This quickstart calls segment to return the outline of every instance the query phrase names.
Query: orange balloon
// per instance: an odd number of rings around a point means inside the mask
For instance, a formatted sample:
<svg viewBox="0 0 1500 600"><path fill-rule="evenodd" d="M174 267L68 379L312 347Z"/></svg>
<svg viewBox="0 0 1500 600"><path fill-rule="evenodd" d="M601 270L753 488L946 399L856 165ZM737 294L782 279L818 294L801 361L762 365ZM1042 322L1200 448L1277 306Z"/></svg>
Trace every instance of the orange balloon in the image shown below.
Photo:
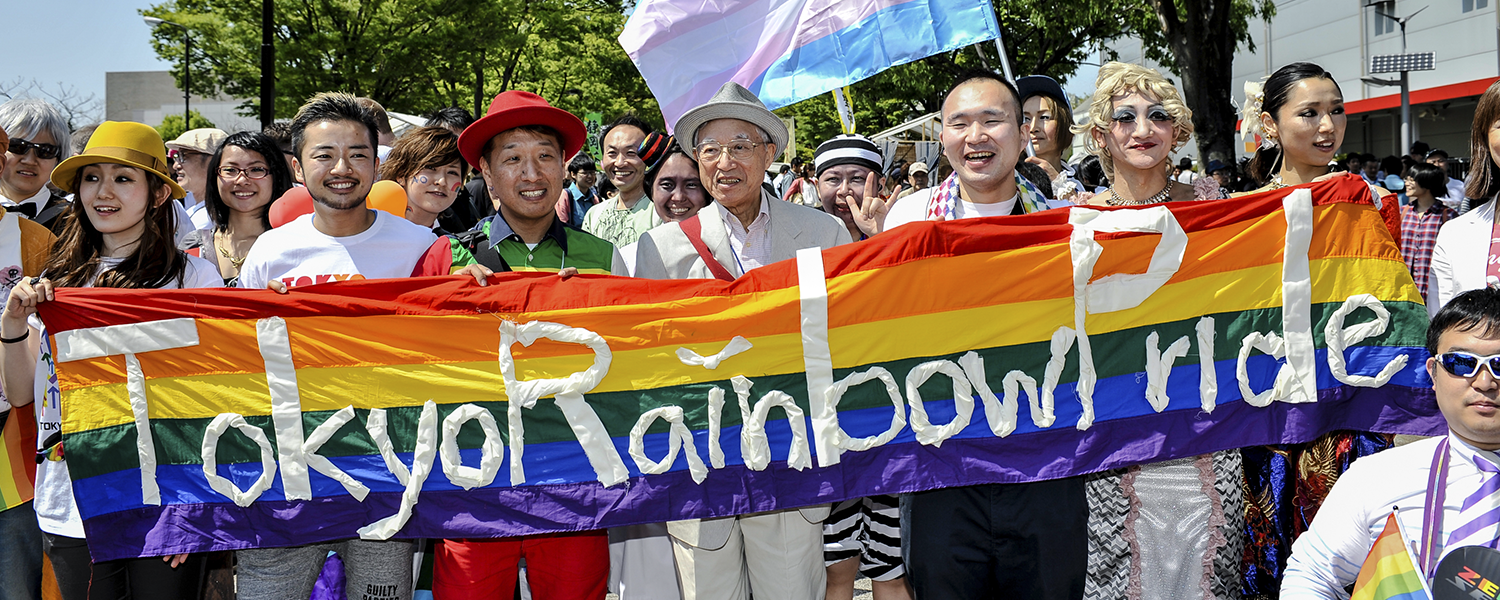
<svg viewBox="0 0 1500 600"><path fill-rule="evenodd" d="M303 215L314 212L313 200L306 188L299 186L294 186L274 202L271 207L268 215L273 228L281 226Z"/></svg>
<svg viewBox="0 0 1500 600"><path fill-rule="evenodd" d="M374 184L367 198L367 207L384 211L404 220L408 200L406 192L398 183L385 179Z"/></svg>

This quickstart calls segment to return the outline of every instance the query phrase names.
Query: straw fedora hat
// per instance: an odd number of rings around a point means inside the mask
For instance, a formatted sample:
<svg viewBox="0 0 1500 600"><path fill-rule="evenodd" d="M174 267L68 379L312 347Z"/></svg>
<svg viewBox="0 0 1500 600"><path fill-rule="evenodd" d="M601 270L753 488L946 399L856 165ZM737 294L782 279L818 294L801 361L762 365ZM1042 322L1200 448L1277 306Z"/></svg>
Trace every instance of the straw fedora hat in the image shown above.
<svg viewBox="0 0 1500 600"><path fill-rule="evenodd" d="M751 123L765 130L779 153L788 147L789 135L785 124L761 102L757 96L739 84L731 81L724 84L708 102L690 110L678 119L673 131L679 145L687 153L692 154L697 132L705 123L721 119L735 119Z"/></svg>
<svg viewBox="0 0 1500 600"><path fill-rule="evenodd" d="M156 175L166 182L170 189L172 198L183 198L186 191L169 175L164 143L158 132L152 127L140 123L107 121L98 126L82 153L69 158L58 165L51 174L51 181L61 189L77 193L76 180L78 172L88 164L113 163L139 168Z"/></svg>

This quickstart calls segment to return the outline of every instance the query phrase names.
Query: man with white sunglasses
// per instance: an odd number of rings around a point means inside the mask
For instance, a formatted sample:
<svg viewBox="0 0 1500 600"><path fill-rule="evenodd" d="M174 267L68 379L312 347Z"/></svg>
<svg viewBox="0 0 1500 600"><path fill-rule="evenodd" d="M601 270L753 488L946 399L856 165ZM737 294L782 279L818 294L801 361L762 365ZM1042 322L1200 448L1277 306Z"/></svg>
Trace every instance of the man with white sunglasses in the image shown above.
<svg viewBox="0 0 1500 600"><path fill-rule="evenodd" d="M1344 587L1353 584L1375 539L1381 534L1393 506L1422 573L1429 578L1442 557L1464 546L1495 546L1500 537L1500 418L1500 289L1484 288L1460 294L1436 313L1428 328L1426 369L1432 379L1436 402L1448 426L1448 434L1384 451L1357 461L1338 480L1308 530L1294 544L1280 596L1284 599L1348 597Z"/></svg>

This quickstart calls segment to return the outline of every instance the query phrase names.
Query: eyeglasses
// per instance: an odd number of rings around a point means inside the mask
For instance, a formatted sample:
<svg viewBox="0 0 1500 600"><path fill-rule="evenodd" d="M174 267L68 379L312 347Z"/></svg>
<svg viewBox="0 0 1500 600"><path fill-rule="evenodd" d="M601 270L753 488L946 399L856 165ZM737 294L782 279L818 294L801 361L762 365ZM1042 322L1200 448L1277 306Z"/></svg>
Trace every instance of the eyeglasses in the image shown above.
<svg viewBox="0 0 1500 600"><path fill-rule="evenodd" d="M1475 376L1481 367L1488 368L1493 378L1500 380L1500 373L1497 369L1496 361L1500 359L1500 355L1480 356L1464 352L1453 351L1439 355L1439 362L1447 372L1453 375L1466 378Z"/></svg>
<svg viewBox="0 0 1500 600"><path fill-rule="evenodd" d="M22 139L13 139L9 141L8 150L9 152L18 156L23 156L30 150L35 149L37 158L47 160L58 158L61 153L61 149L58 145L50 144L38 144Z"/></svg>
<svg viewBox="0 0 1500 600"><path fill-rule="evenodd" d="M253 167L246 169L225 166L218 169L218 176L227 181L233 181L243 174L249 179L254 180L259 180L269 176L269 169L262 167Z"/></svg>
<svg viewBox="0 0 1500 600"><path fill-rule="evenodd" d="M694 148L695 158L701 162L715 162L726 150L731 158L736 161L743 161L751 157L753 152L756 147L764 145L764 143L757 143L746 140L731 141L727 146L712 142L703 143Z"/></svg>

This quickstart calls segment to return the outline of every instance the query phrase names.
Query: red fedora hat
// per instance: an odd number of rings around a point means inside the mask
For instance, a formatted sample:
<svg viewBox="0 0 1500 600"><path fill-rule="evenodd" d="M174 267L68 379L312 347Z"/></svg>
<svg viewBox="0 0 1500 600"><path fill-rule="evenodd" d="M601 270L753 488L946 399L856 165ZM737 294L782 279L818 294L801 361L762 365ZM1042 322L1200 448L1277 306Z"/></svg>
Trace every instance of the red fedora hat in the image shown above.
<svg viewBox="0 0 1500 600"><path fill-rule="evenodd" d="M549 127L560 133L565 162L581 150L587 137L586 127L580 119L567 111L552 106L542 97L526 91L507 91L498 95L493 99L485 116L468 126L460 135L458 145L461 153L469 165L478 166L484 145L493 137L505 131L527 125L540 125Z"/></svg>

